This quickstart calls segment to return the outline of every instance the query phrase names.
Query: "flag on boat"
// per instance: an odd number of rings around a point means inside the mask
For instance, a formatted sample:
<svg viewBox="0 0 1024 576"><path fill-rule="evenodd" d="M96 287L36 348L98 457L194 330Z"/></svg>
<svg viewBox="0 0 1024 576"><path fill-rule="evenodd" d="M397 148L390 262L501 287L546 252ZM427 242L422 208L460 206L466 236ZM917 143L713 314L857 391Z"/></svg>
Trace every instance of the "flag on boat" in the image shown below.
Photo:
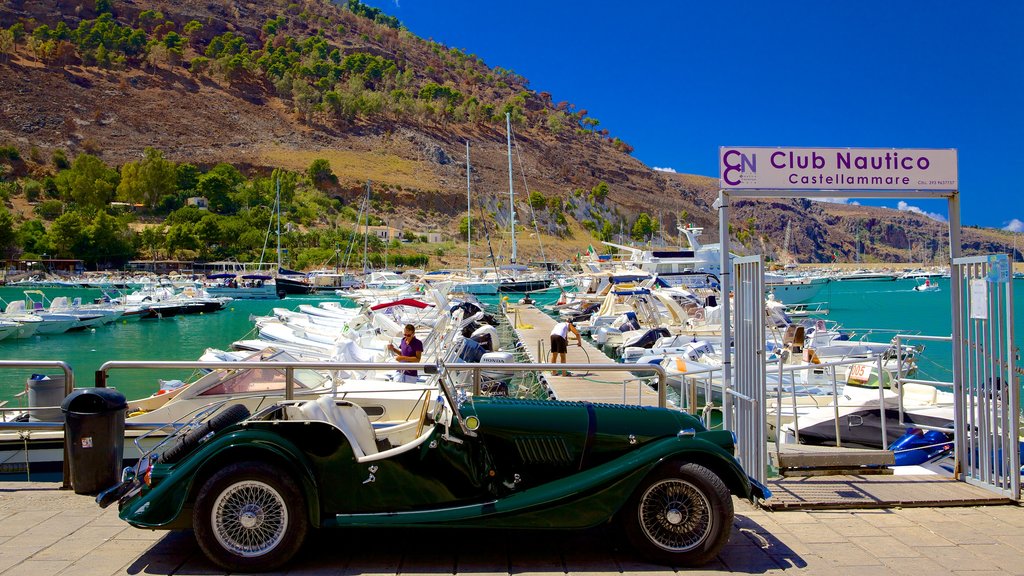
<svg viewBox="0 0 1024 576"><path fill-rule="evenodd" d="M588 255L592 257L596 257L597 255L597 251L593 246L592 244L588 246L588 250L587 251Z"/></svg>

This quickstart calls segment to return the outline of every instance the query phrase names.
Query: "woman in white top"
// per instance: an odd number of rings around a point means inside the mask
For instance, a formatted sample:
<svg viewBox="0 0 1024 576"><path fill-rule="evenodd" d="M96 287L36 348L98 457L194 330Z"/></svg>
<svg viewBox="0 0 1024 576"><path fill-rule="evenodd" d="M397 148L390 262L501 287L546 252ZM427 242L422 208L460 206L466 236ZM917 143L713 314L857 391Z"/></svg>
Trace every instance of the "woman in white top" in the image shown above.
<svg viewBox="0 0 1024 576"><path fill-rule="evenodd" d="M551 349L549 363L556 363L556 355L560 356L560 363L566 363L566 356L568 343L567 338L569 332L573 333L577 341L577 344L581 346L581 335L575 327L571 322L559 322L553 328L550 334L550 345ZM556 376L561 375L570 375L567 371L560 372L556 371L551 374Z"/></svg>

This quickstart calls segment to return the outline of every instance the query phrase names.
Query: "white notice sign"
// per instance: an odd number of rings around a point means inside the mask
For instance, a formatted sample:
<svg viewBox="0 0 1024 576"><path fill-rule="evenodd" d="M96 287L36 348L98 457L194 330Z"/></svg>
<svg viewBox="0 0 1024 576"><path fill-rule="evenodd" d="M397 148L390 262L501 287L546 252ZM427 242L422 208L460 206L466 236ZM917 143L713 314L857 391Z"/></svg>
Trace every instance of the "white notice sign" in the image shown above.
<svg viewBox="0 0 1024 576"><path fill-rule="evenodd" d="M985 279L972 279L970 283L970 319L988 320L988 314L987 283Z"/></svg>

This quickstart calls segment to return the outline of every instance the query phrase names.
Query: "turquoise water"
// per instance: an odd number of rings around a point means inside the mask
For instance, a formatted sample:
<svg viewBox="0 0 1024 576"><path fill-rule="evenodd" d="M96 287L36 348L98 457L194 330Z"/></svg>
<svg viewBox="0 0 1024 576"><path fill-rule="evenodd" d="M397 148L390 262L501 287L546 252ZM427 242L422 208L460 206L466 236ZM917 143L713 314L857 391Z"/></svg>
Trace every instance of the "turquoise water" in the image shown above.
<svg viewBox="0 0 1024 576"><path fill-rule="evenodd" d="M73 368L77 386L90 386L94 381L95 371L105 362L113 360L197 360L208 347L228 349L233 341L255 336L250 316L266 315L275 307L297 308L299 304L339 299L326 296L290 296L283 300L233 301L226 309L210 314L181 316L167 319L155 320L122 319L115 323L90 330L16 340L8 338L0 341L0 360L59 360L67 362ZM187 378L188 373L175 373L152 370L136 371L118 370L112 373L108 384L118 388L129 398L148 396L157 390L156 378ZM0 375L0 400L11 400L15 394L24 390L26 380L35 370L6 369ZM84 303L102 295L102 291L91 289L44 289L47 297L64 296L82 297ZM0 290L0 297L8 301L23 297L22 290L3 286ZM11 401L9 406L17 405L17 401Z"/></svg>
<svg viewBox="0 0 1024 576"><path fill-rule="evenodd" d="M0 340L0 360L63 360L73 367L79 387L92 385L96 368L109 360L195 360L209 347L227 349L233 341L248 337L253 328L250 316L268 314L273 307L296 308L299 304L338 299L325 296L290 296L284 300L266 301L234 301L227 309L211 314L179 317L162 320L125 320L89 331L19 340ZM940 292L913 292L914 281L876 282L833 282L827 285L816 300L826 303L830 311L828 318L838 322L843 328L872 341L888 341L897 332L949 336L950 326L948 279L942 279ZM116 371L108 382L133 399L156 391L156 378L182 378L189 374L149 371ZM920 364L921 376L938 380L948 380L951 361L949 344L928 343ZM25 381L34 370L5 370L0 378L0 400L10 400L25 388ZM78 289L46 289L47 296L80 296L86 302L102 295L99 290ZM6 300L23 298L21 289L2 287L0 296ZM553 302L559 295L556 291L536 299L540 305ZM1015 326L1023 326L1024 306L1016 306ZM1016 338L1019 347L1024 342L1024 334L1019 329ZM1024 280L1015 280L1015 291L1024 288ZM487 303L497 303L497 296L482 299Z"/></svg>

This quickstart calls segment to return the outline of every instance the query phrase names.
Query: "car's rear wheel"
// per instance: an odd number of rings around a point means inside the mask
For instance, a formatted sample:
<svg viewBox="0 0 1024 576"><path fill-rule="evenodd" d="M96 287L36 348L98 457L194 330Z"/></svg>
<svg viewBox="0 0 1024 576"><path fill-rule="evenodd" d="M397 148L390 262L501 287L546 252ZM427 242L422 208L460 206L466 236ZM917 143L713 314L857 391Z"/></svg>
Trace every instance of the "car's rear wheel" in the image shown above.
<svg viewBox="0 0 1024 576"><path fill-rule="evenodd" d="M655 469L640 485L627 504L621 516L628 540L642 555L655 561L672 565L693 566L706 563L713 559L729 539L734 514L732 500L729 490L718 476L706 467L691 463L684 464L670 463Z"/></svg>
<svg viewBox="0 0 1024 576"><path fill-rule="evenodd" d="M244 572L273 570L287 562L300 548L309 528L302 494L297 484L286 471L274 466L255 462L243 462L227 466L210 477L202 487L197 498L193 519L196 538L200 546L210 559L227 570Z"/></svg>

